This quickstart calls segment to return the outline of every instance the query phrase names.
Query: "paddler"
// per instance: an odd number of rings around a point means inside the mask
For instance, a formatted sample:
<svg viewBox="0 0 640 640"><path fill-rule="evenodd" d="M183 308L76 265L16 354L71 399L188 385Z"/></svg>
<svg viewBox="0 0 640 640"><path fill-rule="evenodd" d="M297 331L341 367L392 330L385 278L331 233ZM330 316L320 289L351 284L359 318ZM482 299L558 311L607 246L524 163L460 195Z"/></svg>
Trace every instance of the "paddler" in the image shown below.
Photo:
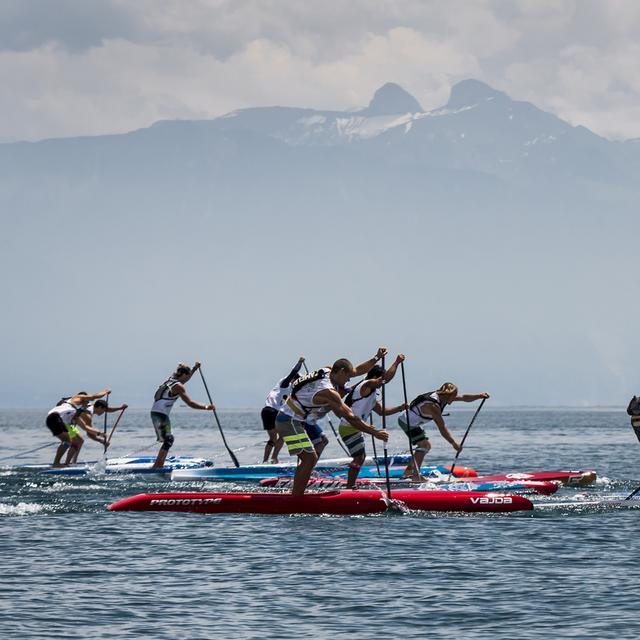
<svg viewBox="0 0 640 640"><path fill-rule="evenodd" d="M364 422L374 412L379 415L383 415L383 410L379 398L379 389L385 384L391 381L395 375L398 367L405 358L404 354L399 354L392 365L385 372L380 365L375 365L370 369L365 378L351 387L344 400L345 404L351 408L352 412ZM360 426L354 426L343 419L339 426L339 434L344 444L352 457L352 461L349 466L347 488L354 488L358 475L366 457L364 433L375 435L376 429L366 423L364 428ZM384 412L386 416L395 414L405 409L406 405L404 403L395 407L387 407Z"/></svg>
<svg viewBox="0 0 640 640"><path fill-rule="evenodd" d="M183 363L178 364L174 373L164 382L158 388L154 396L154 402L150 414L157 438L162 444L152 468L158 468L163 467L169 450L174 442L169 415L171 410L177 399L181 398L186 405L194 409L210 411L214 411L216 407L212 404L203 404L193 401L186 392L184 385L190 380L192 376L200 367L200 362L196 362L193 367Z"/></svg>
<svg viewBox="0 0 640 640"><path fill-rule="evenodd" d="M273 388L268 395L261 413L261 417L264 430L266 430L269 438L265 446L263 459L263 463L267 463L271 453L271 463L278 464L278 455L283 445L283 441L278 435L275 424L276 417L282 405L290 393L292 384L300 375L299 373L302 366L305 361L305 357L300 357L296 364L288 375L280 380Z"/></svg>
<svg viewBox="0 0 640 640"><path fill-rule="evenodd" d="M74 423L70 424L67 428L71 438L71 446L66 460L66 464L77 462L80 450L84 443L84 439L80 436L79 427L85 431L89 438L102 444L109 446L108 442L105 441L105 434L92 426L92 415L101 416L107 413L114 413L125 410L128 406L126 403L118 406L111 406L104 400L97 400L79 412Z"/></svg>
<svg viewBox="0 0 640 640"><path fill-rule="evenodd" d="M65 450L70 449L65 464L74 459L75 447L73 441L73 437L69 431L68 427L75 424L90 402L104 397L110 393L111 389L107 388L99 392L93 394L79 393L73 396L62 398L48 413L46 420L46 424L54 436L58 438L61 442L57 449L52 466L57 467L63 466L61 460Z"/></svg>
<svg viewBox="0 0 640 640"><path fill-rule="evenodd" d="M460 395L457 386L451 382L444 382L437 391L420 394L410 403L407 411L398 417L398 424L409 438L414 448L414 460L410 461L402 475L403 478L411 478L417 481L424 480L419 471L425 456L429 452L431 445L422 425L431 421L435 423L441 435L451 444L455 451L459 452L461 448L446 426L443 417L443 411L446 406L454 402L471 402L481 399L489 398L489 393L466 394ZM407 414L410 422L407 425Z"/></svg>
<svg viewBox="0 0 640 640"><path fill-rule="evenodd" d="M276 430L287 446L290 455L298 455L299 461L294 477L292 495L297 496L303 495L318 458L317 454L305 429L305 421L313 424L331 411L350 425L361 428L383 441L388 441L388 433L367 424L348 407L342 399L346 385L352 377L366 374L388 350L380 347L375 356L356 367L347 359L343 358L335 361L333 365L324 367L299 378L292 385L291 393L281 408L276 418Z"/></svg>

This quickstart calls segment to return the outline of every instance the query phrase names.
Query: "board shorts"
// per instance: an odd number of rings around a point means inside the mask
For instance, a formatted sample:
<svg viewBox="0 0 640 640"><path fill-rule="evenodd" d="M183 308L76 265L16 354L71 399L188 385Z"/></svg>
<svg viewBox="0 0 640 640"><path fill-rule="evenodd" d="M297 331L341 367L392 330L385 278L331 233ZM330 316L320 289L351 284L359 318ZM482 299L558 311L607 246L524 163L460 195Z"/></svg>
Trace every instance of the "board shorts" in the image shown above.
<svg viewBox="0 0 640 640"><path fill-rule="evenodd" d="M67 428L64 422L61 417L58 413L52 413L47 415L46 421L46 425L50 430L54 436L58 436L63 433L67 433Z"/></svg>
<svg viewBox="0 0 640 640"><path fill-rule="evenodd" d="M398 419L398 424L404 432L410 439L411 444L414 445L423 440L427 440L429 439L426 435L425 431L421 426L407 427L406 423L400 416Z"/></svg>
<svg viewBox="0 0 640 640"><path fill-rule="evenodd" d="M276 425L275 423L278 411L269 406L265 406L261 412L261 417L263 425L263 430L270 430L275 429Z"/></svg>
<svg viewBox="0 0 640 640"><path fill-rule="evenodd" d="M349 425L341 425L339 427L339 434L350 455L354 458L361 455L365 455L365 441L363 432L356 430Z"/></svg>
<svg viewBox="0 0 640 640"><path fill-rule="evenodd" d="M151 418L156 434L158 442L164 442L171 433L171 422L168 415L155 411L151 411L150 414Z"/></svg>
<svg viewBox="0 0 640 640"><path fill-rule="evenodd" d="M304 428L311 442L314 446L326 440L324 433L321 427L315 424L304 423Z"/></svg>
<svg viewBox="0 0 640 640"><path fill-rule="evenodd" d="M315 453L313 445L305 429L305 423L294 419L282 413L278 413L276 420L276 428L278 435L282 438L288 449L289 455L298 455L302 453Z"/></svg>
<svg viewBox="0 0 640 640"><path fill-rule="evenodd" d="M79 435L79 428L75 425L71 424L66 426L66 428L69 434L69 435L72 439Z"/></svg>

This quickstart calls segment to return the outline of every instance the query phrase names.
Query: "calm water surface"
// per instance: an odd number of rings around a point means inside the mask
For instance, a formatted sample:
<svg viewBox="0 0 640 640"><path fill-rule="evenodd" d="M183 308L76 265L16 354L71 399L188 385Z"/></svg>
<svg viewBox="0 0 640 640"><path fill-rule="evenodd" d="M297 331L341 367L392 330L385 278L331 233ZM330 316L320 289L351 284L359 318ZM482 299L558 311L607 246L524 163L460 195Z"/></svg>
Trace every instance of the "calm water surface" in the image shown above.
<svg viewBox="0 0 640 640"><path fill-rule="evenodd" d="M215 515L107 512L108 503L139 492L173 490L177 485L157 480L97 476L64 480L17 469L18 464L51 461L54 446L24 456L0 461L0 549L2 553L2 579L0 583L0 628L5 638L371 638L377 636L417 638L640 638L640 617L637 604L640 509L590 507L548 508L513 515L392 515L353 517ZM483 473L588 468L598 471L599 481L592 488L562 489L552 498L534 499L540 502L628 493L640 483L640 448L623 411L513 411L484 409L475 424L459 461ZM214 457L218 465L229 464L218 435L203 413L177 410L175 415L176 453ZM0 411L0 426L5 436L0 457L11 456L53 441L44 425L44 411ZM242 464L257 462L264 441L256 412L220 413L226 434ZM156 451L147 412L130 410L115 435L112 455ZM434 433L431 462L451 463L452 449ZM461 437L472 413L460 410L449 419L452 430ZM179 483L179 490L237 488L230 484ZM88 441L82 454L86 460L101 454L98 444ZM402 433L394 426L391 450L403 450ZM341 454L333 439L326 456Z"/></svg>

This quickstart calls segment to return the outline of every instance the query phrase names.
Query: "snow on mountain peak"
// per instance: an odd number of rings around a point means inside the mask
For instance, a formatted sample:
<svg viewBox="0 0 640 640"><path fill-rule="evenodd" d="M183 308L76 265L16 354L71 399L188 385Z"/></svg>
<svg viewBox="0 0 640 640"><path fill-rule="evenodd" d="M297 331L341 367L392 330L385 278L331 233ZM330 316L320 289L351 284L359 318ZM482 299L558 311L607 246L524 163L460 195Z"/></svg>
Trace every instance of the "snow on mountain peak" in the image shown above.
<svg viewBox="0 0 640 640"><path fill-rule="evenodd" d="M502 100L510 100L510 98L503 92L494 89L488 85L480 81L472 79L468 79L457 83L452 87L450 97L446 108L457 109L472 106L485 101L493 99Z"/></svg>

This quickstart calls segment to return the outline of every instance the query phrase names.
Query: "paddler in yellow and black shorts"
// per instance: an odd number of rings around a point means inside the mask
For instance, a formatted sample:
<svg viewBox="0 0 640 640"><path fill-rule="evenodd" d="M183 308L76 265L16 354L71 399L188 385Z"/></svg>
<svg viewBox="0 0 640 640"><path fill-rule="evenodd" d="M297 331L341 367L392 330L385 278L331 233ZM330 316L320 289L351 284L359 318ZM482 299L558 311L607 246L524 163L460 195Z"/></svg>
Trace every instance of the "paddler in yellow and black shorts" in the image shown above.
<svg viewBox="0 0 640 640"><path fill-rule="evenodd" d="M348 423L364 430L373 430L372 435L384 441L388 441L388 433L367 424L360 418L344 403L338 390L343 390L351 377L366 374L387 351L381 347L375 356L355 368L348 359L337 359L332 366L324 367L299 378L292 386L291 393L276 417L276 430L287 446L290 455L297 455L300 460L295 472L292 491L292 495L297 496L303 495L318 458L311 441L305 429L305 421L316 422L331 411Z"/></svg>

